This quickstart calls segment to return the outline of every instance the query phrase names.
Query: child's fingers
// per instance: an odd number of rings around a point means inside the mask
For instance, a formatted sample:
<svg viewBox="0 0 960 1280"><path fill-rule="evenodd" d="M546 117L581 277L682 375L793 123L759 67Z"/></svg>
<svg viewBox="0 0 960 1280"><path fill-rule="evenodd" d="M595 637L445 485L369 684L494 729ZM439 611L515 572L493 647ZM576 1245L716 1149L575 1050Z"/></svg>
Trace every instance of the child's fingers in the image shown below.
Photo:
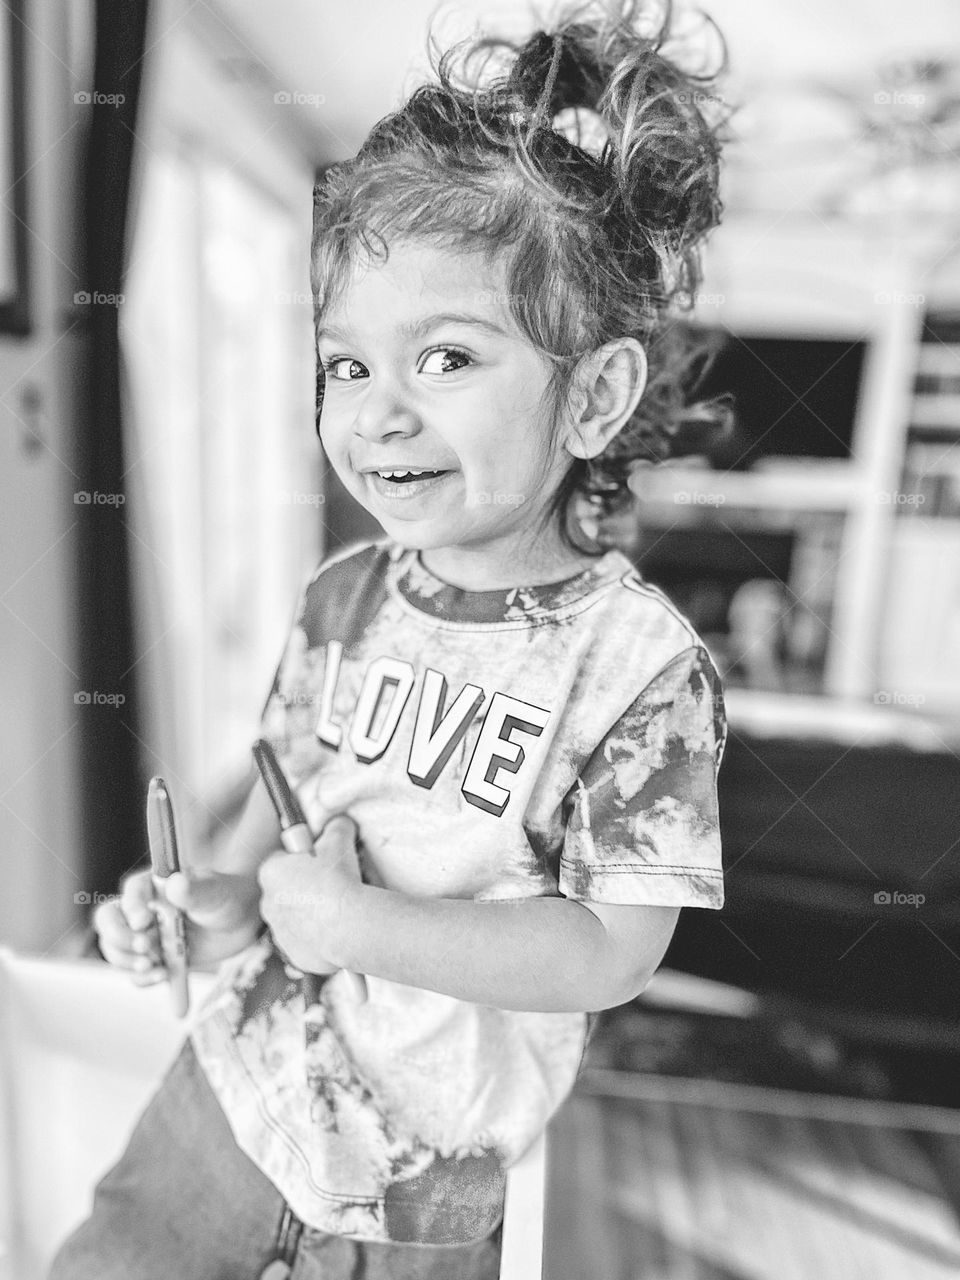
<svg viewBox="0 0 960 1280"><path fill-rule="evenodd" d="M173 874L163 882L163 895L168 903L184 912L188 919L200 928L221 932L235 929L242 925L256 909L257 894L255 882L244 876L207 872L194 874L179 872Z"/></svg>
<svg viewBox="0 0 960 1280"><path fill-rule="evenodd" d="M162 963L158 949L146 953L112 941L101 934L99 941L100 952L110 964L133 973L146 973Z"/></svg>
<svg viewBox="0 0 960 1280"><path fill-rule="evenodd" d="M156 923L150 904L155 895L152 877L148 871L136 873L126 879L122 886L120 901L120 910L132 930L146 930Z"/></svg>
<svg viewBox="0 0 960 1280"><path fill-rule="evenodd" d="M357 825L347 813L343 812L332 813L325 822L321 833L318 839L323 840L327 839L334 840L356 842L358 831Z"/></svg>
<svg viewBox="0 0 960 1280"><path fill-rule="evenodd" d="M167 980L168 976L166 969L161 966L153 966L143 972L134 971L131 976L135 986L144 987L155 985L160 982Z"/></svg>
<svg viewBox="0 0 960 1280"><path fill-rule="evenodd" d="M352 819L343 812L332 816L326 823L321 833L314 842L314 854L319 857L329 859L331 864L339 864L345 871L360 879L360 866L357 846L358 828Z"/></svg>
<svg viewBox="0 0 960 1280"><path fill-rule="evenodd" d="M319 855L328 855L335 856L341 853L353 853L356 848L358 829L353 820L343 812L330 817L325 824L321 833L314 841L314 852Z"/></svg>
<svg viewBox="0 0 960 1280"><path fill-rule="evenodd" d="M222 926L231 916L233 906L221 877L194 875L189 876L180 871L165 879L163 889L167 902L185 912L190 919L199 925L209 927Z"/></svg>
<svg viewBox="0 0 960 1280"><path fill-rule="evenodd" d="M119 903L114 900L100 905L94 913L93 922L102 950L105 945L110 947L115 954L130 954L131 960L138 954L149 954L158 950L159 944L159 936L154 923L148 930L132 930Z"/></svg>
<svg viewBox="0 0 960 1280"><path fill-rule="evenodd" d="M125 934L120 930L112 933L108 930L99 934L98 943L103 958L113 966L128 972L137 986L151 985L167 977L158 945L152 945L141 934L133 934L124 923Z"/></svg>

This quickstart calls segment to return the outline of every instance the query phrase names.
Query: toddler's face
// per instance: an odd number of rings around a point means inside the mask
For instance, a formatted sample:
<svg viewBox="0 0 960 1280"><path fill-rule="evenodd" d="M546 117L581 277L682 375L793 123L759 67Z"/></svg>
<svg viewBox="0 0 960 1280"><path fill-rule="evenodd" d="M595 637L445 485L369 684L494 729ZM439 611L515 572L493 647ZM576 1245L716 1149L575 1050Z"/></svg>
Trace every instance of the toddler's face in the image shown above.
<svg viewBox="0 0 960 1280"><path fill-rule="evenodd" d="M571 460L557 436L548 385L551 365L517 327L509 311L504 263L471 253L446 251L414 241L394 242L386 264L359 264L336 304L324 316L317 344L327 377L319 431L329 458L345 486L399 543L422 550L456 548L489 568L523 554L549 500Z"/></svg>

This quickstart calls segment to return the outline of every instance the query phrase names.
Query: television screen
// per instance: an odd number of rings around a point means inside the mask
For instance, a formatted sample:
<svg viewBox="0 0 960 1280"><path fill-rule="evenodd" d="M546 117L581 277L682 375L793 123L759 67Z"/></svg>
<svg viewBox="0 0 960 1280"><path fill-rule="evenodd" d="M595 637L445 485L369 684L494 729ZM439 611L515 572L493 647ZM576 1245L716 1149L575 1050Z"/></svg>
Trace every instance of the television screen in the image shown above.
<svg viewBox="0 0 960 1280"><path fill-rule="evenodd" d="M734 426L728 437L709 450L710 461L717 469L748 470L760 457L784 455L834 459L850 458L867 342L794 336L754 336L726 333L713 362L696 391L693 399L709 398L724 392L734 394Z"/></svg>

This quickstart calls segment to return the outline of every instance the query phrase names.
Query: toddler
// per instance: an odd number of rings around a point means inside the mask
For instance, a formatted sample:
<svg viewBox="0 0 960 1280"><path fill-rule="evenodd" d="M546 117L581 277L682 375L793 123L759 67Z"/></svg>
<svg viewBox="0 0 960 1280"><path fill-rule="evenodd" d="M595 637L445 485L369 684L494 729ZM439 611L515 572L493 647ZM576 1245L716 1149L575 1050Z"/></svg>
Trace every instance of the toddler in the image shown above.
<svg viewBox="0 0 960 1280"><path fill-rule="evenodd" d="M261 1277L495 1280L506 1168L523 1154L574 1085L595 1012L633 1000L662 961L681 907L723 905L716 783L726 733L720 679L691 624L621 554L586 537L583 518L614 509L636 463L661 460L722 425L720 407L686 403L685 375L698 355L677 326L677 310L699 283L698 246L718 220L719 131L709 79L667 56L671 13L631 4L585 6L516 48L480 41L484 67L445 53L431 82L375 127L355 159L331 169L316 189L312 264L323 447L344 486L382 525L384 538L328 556L306 583L261 721L318 837L315 855L280 853L275 813L258 781L229 848L169 880L165 894L187 914L191 963L219 974L183 1049L116 1166L99 1184L91 1216L59 1251L50 1280L252 1280ZM145 983L162 979L149 874L138 872L95 917L103 955ZM326 974L319 1003L306 1011L296 970ZM342 969L366 975L367 1001L358 1001Z"/></svg>

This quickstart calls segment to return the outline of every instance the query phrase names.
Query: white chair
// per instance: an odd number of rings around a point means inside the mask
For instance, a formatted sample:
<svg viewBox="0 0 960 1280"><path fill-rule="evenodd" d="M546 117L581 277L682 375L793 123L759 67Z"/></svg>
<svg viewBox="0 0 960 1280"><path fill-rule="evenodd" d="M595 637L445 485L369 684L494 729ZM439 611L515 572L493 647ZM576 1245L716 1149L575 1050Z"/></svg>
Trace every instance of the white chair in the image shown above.
<svg viewBox="0 0 960 1280"><path fill-rule="evenodd" d="M41 1280L61 1240L88 1214L94 1185L122 1152L131 1128L180 1047L185 1026L172 1015L166 984L140 990L124 975L95 960L57 960L27 957L0 947L0 1280ZM542 1136L508 1173L500 1280L534 1280L541 1275L546 1143ZM192 1000L198 1001L211 979L206 975L191 975Z"/></svg>

